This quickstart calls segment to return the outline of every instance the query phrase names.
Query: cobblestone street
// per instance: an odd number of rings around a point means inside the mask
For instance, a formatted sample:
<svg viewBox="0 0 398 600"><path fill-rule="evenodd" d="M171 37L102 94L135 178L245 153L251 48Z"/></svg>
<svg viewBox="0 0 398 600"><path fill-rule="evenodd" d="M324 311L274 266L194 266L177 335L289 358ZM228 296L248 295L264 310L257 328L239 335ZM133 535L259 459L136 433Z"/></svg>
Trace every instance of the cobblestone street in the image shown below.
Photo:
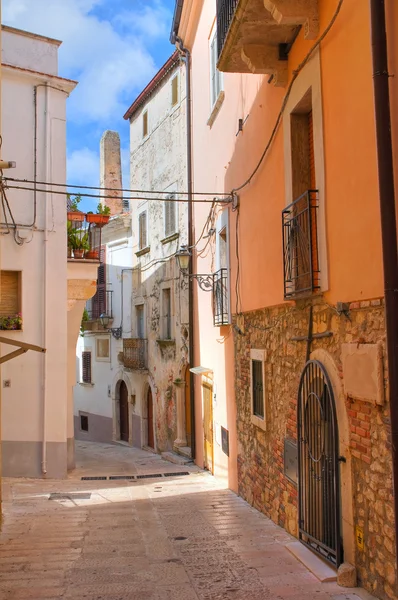
<svg viewBox="0 0 398 600"><path fill-rule="evenodd" d="M66 598L93 600L293 600L368 600L372 597L362 590L341 588L335 583L320 583L284 546L293 540L289 535L224 487L219 481L195 467L182 467L165 462L157 455L121 446L79 442L77 450L77 468L67 481L19 480L4 480L4 521L0 538L0 600ZM81 480L81 477L107 477L102 480ZM131 480L119 478L133 476Z"/></svg>

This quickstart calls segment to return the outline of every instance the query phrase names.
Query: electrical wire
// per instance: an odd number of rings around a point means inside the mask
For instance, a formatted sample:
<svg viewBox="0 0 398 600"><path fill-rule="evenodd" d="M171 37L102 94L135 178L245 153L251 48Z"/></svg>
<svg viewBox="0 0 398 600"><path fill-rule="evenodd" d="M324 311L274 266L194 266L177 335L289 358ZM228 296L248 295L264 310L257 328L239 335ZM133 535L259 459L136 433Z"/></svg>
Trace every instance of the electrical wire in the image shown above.
<svg viewBox="0 0 398 600"><path fill-rule="evenodd" d="M121 188L112 188L92 186L86 186L84 185L53 183L41 181L37 181L37 185L47 185L53 187L57 187L81 189L105 191L133 193L154 194L162 195L171 193L168 191L148 190L144 190ZM193 195L206 196L230 196L229 192L192 192ZM9 177L5 177L4 180L20 183L24 183L35 184L33 180ZM188 192L177 192L179 195L188 196Z"/></svg>
<svg viewBox="0 0 398 600"><path fill-rule="evenodd" d="M118 196L117 199L130 201L133 200L140 201L145 200L149 201L170 202L187 203L189 200L170 198L161 198L139 197L134 197ZM210 199L196 200L193 199L188 202L209 204L214 202L222 204L227 204L232 201L229 199L223 200L222 199ZM115 196L107 195L101 195L95 194L83 193L79 196L98 199L115 199ZM37 192L56 194L61 195L66 195L68 192L38 188L35 188ZM22 186L16 186L7 184L7 189L14 189L30 191L35 191L31 188Z"/></svg>
<svg viewBox="0 0 398 600"><path fill-rule="evenodd" d="M318 48L329 32L337 18L342 6L344 0L339 0L339 2L335 12L331 20L325 30L312 47L303 60L293 72L293 75L283 100L282 105L270 137L262 154L255 168L245 182L240 185L232 189L231 194L233 194L241 190L245 187L250 184L254 176L255 176L264 160L274 140L279 127L288 101L292 90L293 85L299 74L308 62L316 50Z"/></svg>

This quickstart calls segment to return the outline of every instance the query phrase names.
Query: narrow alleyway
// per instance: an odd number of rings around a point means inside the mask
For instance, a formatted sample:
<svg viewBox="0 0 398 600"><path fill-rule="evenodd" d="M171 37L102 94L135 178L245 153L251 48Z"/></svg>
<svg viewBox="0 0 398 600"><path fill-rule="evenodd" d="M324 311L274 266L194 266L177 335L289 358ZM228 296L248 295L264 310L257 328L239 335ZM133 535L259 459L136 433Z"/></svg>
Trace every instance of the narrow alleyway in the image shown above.
<svg viewBox="0 0 398 600"><path fill-rule="evenodd" d="M335 583L321 583L283 547L292 538L209 475L195 467L181 467L165 462L157 455L121 446L80 442L77 453L78 467L67 481L4 480L4 521L0 537L0 600L69 598L92 600L263 600L368 600L372 597L362 590L346 590ZM103 480L81 480L81 477L105 476ZM119 479L130 476L134 479Z"/></svg>

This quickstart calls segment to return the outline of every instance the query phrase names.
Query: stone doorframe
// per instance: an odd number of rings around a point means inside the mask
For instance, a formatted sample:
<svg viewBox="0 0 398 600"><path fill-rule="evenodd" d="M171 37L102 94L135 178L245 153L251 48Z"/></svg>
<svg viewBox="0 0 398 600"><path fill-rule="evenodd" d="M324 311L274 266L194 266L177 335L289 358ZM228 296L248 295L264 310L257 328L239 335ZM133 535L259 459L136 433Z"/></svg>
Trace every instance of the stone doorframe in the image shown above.
<svg viewBox="0 0 398 600"><path fill-rule="evenodd" d="M317 349L312 352L310 356L311 360L317 360L322 363L328 374L332 387L334 395L337 419L339 438L339 456L344 456L347 462L339 462L340 468L340 476L341 530L343 539L344 561L355 565L355 538L353 508L352 477L352 470L350 446L350 431L348 418L346 410L345 397L339 373L335 363L331 355L323 349Z"/></svg>
<svg viewBox="0 0 398 600"><path fill-rule="evenodd" d="M177 378L174 382L176 398L176 438L173 445L178 448L187 446L186 423L186 399L185 395L186 381L186 372L190 365L186 365L181 370L181 375L177 381Z"/></svg>
<svg viewBox="0 0 398 600"><path fill-rule="evenodd" d="M133 396L131 382L127 375L123 371L119 371L113 381L112 405L113 441L120 441L120 385L122 381L126 384L128 395L128 413L129 435L129 445L132 445L132 407L131 400Z"/></svg>

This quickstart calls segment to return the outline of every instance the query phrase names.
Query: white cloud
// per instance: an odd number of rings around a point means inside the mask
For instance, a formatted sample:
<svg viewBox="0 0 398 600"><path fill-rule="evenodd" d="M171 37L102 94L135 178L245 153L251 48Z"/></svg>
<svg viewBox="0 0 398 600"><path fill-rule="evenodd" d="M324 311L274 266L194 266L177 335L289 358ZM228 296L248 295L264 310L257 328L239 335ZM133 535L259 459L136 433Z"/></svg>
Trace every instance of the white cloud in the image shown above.
<svg viewBox="0 0 398 600"><path fill-rule="evenodd" d="M96 7L100 7L105 0L3 0L3 22L9 25L60 39L64 42L59 51L60 72L62 76L78 79L79 85L69 98L68 119L81 124L89 122L106 123L111 117L122 116L124 111L131 103L135 95L151 78L156 70L153 58L143 42L149 35L152 39L164 34L166 26L170 21L170 16L158 0L135 10L124 11L114 18L113 22L102 20L91 11Z"/></svg>
<svg viewBox="0 0 398 600"><path fill-rule="evenodd" d="M85 147L73 151L68 157L67 164L68 181L74 184L99 186L99 153Z"/></svg>

